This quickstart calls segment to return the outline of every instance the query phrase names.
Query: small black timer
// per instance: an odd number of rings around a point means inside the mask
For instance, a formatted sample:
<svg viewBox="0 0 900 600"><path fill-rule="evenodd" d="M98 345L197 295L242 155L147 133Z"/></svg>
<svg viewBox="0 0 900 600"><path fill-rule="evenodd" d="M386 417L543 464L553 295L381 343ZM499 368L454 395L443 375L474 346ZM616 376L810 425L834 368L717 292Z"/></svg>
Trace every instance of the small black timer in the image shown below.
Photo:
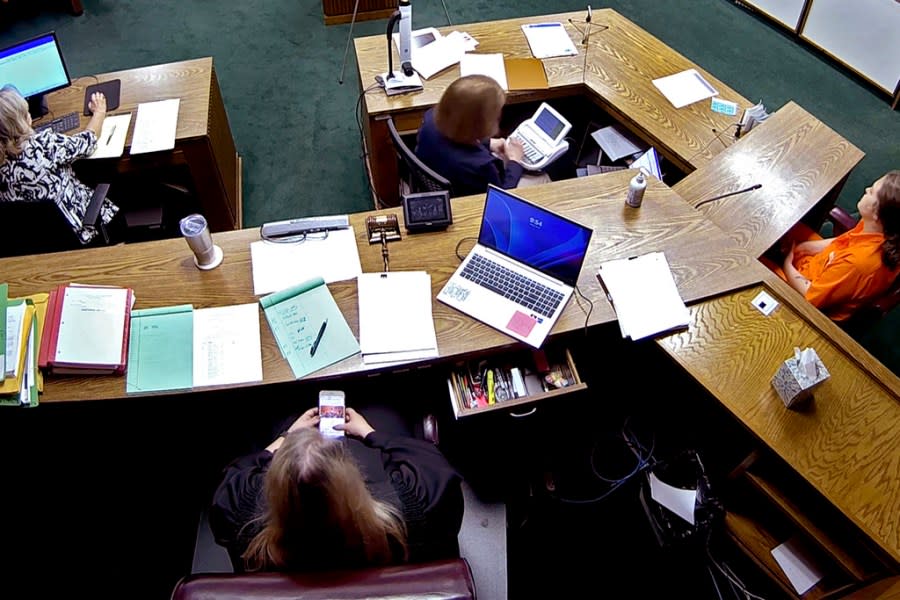
<svg viewBox="0 0 900 600"><path fill-rule="evenodd" d="M402 201L405 225L408 232L412 233L428 231L445 230L452 221L449 193L445 192L430 192L411 194L402 196Z"/></svg>

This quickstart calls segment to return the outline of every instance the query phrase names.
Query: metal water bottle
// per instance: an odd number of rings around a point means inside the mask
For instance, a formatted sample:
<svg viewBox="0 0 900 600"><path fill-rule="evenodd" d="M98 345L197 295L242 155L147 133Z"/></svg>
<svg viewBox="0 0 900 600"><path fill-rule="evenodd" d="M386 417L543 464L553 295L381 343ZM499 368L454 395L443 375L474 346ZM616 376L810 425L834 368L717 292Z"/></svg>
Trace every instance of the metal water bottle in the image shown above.
<svg viewBox="0 0 900 600"><path fill-rule="evenodd" d="M643 172L639 171L637 175L630 181L628 193L626 199L626 204L631 207L636 208L641 207L644 192L647 184Z"/></svg>

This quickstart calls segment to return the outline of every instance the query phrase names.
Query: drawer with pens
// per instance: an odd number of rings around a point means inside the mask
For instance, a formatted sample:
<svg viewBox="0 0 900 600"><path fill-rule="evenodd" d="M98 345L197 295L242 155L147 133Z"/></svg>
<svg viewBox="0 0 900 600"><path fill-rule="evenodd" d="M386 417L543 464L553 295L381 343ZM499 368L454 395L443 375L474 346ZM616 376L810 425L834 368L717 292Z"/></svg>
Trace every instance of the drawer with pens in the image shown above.
<svg viewBox="0 0 900 600"><path fill-rule="evenodd" d="M569 349L552 347L547 349L529 350L475 358L453 365L447 379L448 392L454 414L457 419L486 412L509 409L534 403L551 397L569 394L586 388L579 375Z"/></svg>

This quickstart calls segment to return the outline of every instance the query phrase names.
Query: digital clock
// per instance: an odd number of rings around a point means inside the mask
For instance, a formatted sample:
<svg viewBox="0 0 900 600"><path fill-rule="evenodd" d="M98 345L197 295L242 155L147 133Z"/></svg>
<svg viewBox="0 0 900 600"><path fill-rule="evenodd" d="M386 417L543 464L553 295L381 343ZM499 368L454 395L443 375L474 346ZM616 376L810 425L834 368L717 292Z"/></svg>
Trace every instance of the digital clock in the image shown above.
<svg viewBox="0 0 900 600"><path fill-rule="evenodd" d="M452 217L450 203L449 192L428 192L405 195L401 196L406 230L411 233L441 230L446 229L448 225L452 223Z"/></svg>

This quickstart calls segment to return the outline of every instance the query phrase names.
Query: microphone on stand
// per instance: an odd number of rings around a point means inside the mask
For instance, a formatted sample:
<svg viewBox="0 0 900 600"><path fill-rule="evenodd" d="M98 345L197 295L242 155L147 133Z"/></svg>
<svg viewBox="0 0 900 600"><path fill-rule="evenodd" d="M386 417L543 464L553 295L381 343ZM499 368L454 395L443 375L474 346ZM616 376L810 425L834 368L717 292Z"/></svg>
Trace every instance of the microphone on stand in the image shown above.
<svg viewBox="0 0 900 600"><path fill-rule="evenodd" d="M718 195L704 200L694 205L694 208L698 208L704 204L728 197L741 194L762 188L762 184L757 183L757 184L751 186L743 189L731 192Z"/></svg>

